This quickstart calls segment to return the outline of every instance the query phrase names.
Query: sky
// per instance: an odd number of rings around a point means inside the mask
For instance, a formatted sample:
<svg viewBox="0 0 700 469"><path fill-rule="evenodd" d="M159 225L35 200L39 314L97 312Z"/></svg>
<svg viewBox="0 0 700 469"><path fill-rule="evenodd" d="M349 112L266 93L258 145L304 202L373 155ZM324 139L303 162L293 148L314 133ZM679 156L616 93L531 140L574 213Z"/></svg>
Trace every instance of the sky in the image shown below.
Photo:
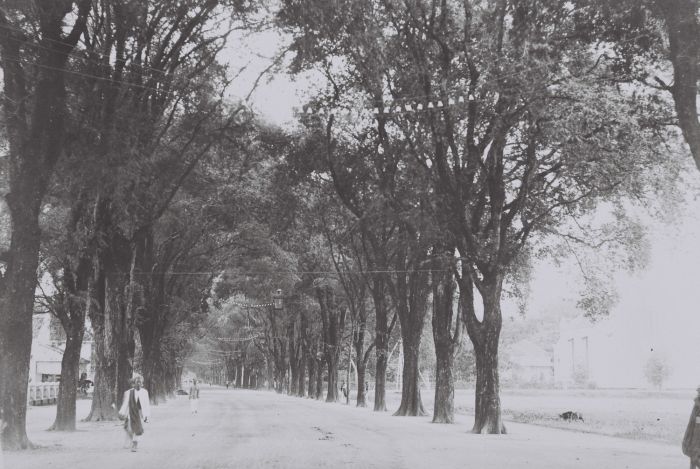
<svg viewBox="0 0 700 469"><path fill-rule="evenodd" d="M295 120L295 109L300 109L304 102L304 97L309 95L309 91L313 89L313 81L308 74L297 78L282 71L265 73L263 78L259 78L279 55L281 50L289 46L289 38L274 31L268 31L246 38L240 35L231 37L227 48L222 53L222 60L229 65L229 76L236 76L229 91L229 99L244 99L252 92L248 102L249 106L267 121L280 126L291 126ZM287 54L284 63L289 63L292 54Z"/></svg>

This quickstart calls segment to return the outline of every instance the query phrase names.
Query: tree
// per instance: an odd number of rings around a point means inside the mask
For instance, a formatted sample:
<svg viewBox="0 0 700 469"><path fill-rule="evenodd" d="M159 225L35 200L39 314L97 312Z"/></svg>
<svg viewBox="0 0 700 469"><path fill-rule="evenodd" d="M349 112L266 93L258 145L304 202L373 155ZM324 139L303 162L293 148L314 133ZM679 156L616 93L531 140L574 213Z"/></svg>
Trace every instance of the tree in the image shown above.
<svg viewBox="0 0 700 469"><path fill-rule="evenodd" d="M88 0L39 1L30 5L14 2L0 8L0 57L3 69L5 130L9 143L9 193L5 196L11 219L11 242L0 290L0 406L6 426L2 432L2 446L6 449L30 447L26 432L26 408L32 320L40 242L39 212L54 168L64 149L66 102L65 79L69 58L85 28L92 2ZM73 20L68 34L63 33L65 22ZM38 31L39 37L32 38L30 30Z"/></svg>
<svg viewBox="0 0 700 469"><path fill-rule="evenodd" d="M437 245L434 251L436 255L433 269L431 273L432 295L433 306L432 311L432 327L436 357L436 369L433 423L454 423L454 384L453 371L455 358L460 349L463 326L461 321L462 315L460 310L455 311L456 281L454 274L454 250L444 250L444 246ZM444 252L442 256L437 255L440 251Z"/></svg>
<svg viewBox="0 0 700 469"><path fill-rule="evenodd" d="M334 2L333 7L317 2L313 11L294 2L286 2L279 19L294 31L297 67L317 67L327 73L333 95L325 101L337 107L364 99L367 110L355 121L364 122L371 113L376 120L378 143L405 157L393 168L421 167L431 186L424 189L439 210L460 256L459 273L460 309L476 354L477 381L474 432L500 433L505 431L500 412L498 365L498 344L502 325L501 298L504 282L532 235L592 209L598 199L614 200L627 191L640 192L646 168L653 168L652 157L663 133L650 124L658 113L654 101L613 87L588 47L575 39L576 23L569 4L547 1L528 3L509 1L482 3L448 1L434 2L401 2L385 0L378 2ZM341 56L344 67L329 66L326 56ZM483 318L477 317L474 301L483 302Z"/></svg>
<svg viewBox="0 0 700 469"><path fill-rule="evenodd" d="M45 231L48 239L42 243L42 270L47 271L50 275L55 292L48 296L44 293L41 298L46 307L59 321L65 333L66 341L61 364L61 377L57 399L56 418L51 430L68 431L75 430L76 418L76 400L79 381L79 368L85 328L86 313L89 307L87 300L88 282L91 275L91 267L88 256L84 252L76 251L82 242L76 241L86 234L80 227L84 221L80 219L83 212L79 208L66 212L60 208L54 207L50 213L61 213L66 219L49 217Z"/></svg>
<svg viewBox="0 0 700 469"><path fill-rule="evenodd" d="M672 370L667 357L655 353L650 356L645 365L644 372L648 382L658 389L662 389L663 385L671 374Z"/></svg>
<svg viewBox="0 0 700 469"><path fill-rule="evenodd" d="M97 300L90 314L94 332L98 370L95 396L90 418L96 420L117 418L111 404L118 401L130 378L136 346L134 335L141 290L148 288L143 272L149 270L148 260L153 258L149 242L157 223L193 170L235 121L237 112L225 113L220 92L224 88L223 69L216 62L218 52L222 49L233 18L219 7L233 7L234 17L248 6L233 2L211 0L204 3L159 1L137 3L105 2L96 4L85 40L86 49L82 55L81 81L76 83L76 108L82 110L77 122L75 155L88 155L96 167L95 183L88 192L87 212L92 215L91 238L94 272L90 293Z"/></svg>
<svg viewBox="0 0 700 469"><path fill-rule="evenodd" d="M326 398L326 402L334 402L338 400L338 369L341 346L341 340L345 323L347 308L336 299L336 291L337 286L329 279L319 278L314 283L314 288L319 306L322 323L323 352L328 370L328 388Z"/></svg>
<svg viewBox="0 0 700 469"><path fill-rule="evenodd" d="M605 41L613 46L613 54L601 54L601 60L609 60L613 65L611 72L613 78L621 82L632 82L641 83L654 90L669 94L673 101L676 119L675 124L680 128L696 165L700 170L700 120L697 102L700 71L700 2L696 0L652 0L634 1L580 0L573 3L572 13L576 18L579 25L577 36L586 41L593 43ZM672 81L666 77L672 72Z"/></svg>

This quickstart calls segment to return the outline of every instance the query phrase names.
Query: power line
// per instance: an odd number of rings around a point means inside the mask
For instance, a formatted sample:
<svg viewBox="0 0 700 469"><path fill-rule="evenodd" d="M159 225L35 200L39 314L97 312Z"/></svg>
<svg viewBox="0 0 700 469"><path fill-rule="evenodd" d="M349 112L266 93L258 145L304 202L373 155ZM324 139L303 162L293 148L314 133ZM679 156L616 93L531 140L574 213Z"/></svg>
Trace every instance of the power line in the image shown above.
<svg viewBox="0 0 700 469"><path fill-rule="evenodd" d="M280 270L274 271L253 271L235 272L236 275L247 276L270 276L276 274L315 275L319 275L356 274L360 275L371 274L412 273L451 272L451 269L408 269L404 270L398 269L391 269L387 270L346 271L295 271L291 270L287 271ZM133 275L145 276L160 275L175 275L190 276L201 275L208 276L225 274L225 271L217 272L137 272ZM268 306L272 304L263 304L262 306Z"/></svg>
<svg viewBox="0 0 700 469"><path fill-rule="evenodd" d="M433 110L441 110L456 105L465 104L465 102L490 102L490 99L479 99L468 93L452 92L445 101L442 97L432 98L425 96L417 96L396 98L386 103L380 107L375 105L371 108L373 116L384 116L394 114L403 114L409 112L417 112ZM554 64L548 63L521 70L497 75L490 79L483 82L483 84L493 84L508 78L520 76L526 73L550 68ZM338 107L318 106L308 105L303 107L298 114L307 116L314 115L323 116L327 114L332 114L332 110ZM648 36L648 34L642 33L625 40L614 42L616 44L626 44ZM531 96L543 90L534 89L523 96ZM350 109L344 109L342 114L350 114ZM514 85L504 90L518 89ZM370 107L364 106L365 111Z"/></svg>
<svg viewBox="0 0 700 469"><path fill-rule="evenodd" d="M92 64L99 66L107 66L109 65L90 58L88 55L94 55L103 59L112 59L111 55L87 49L74 49L68 52L56 50L46 46L36 41L26 40L10 36L9 39L14 40L22 44L27 44L31 46L51 52L57 53L83 60ZM145 65L136 63L132 61L124 64L129 67L136 67L165 75L170 75L166 71ZM0 29L25 33L21 30L7 25L0 25ZM61 41L49 38L42 38L42 40L58 44L64 47L67 44Z"/></svg>
<svg viewBox="0 0 700 469"><path fill-rule="evenodd" d="M21 59L4 58L3 61L8 61L21 64L39 67L44 69L66 73L86 78L90 78L108 82L114 84L122 84L136 88L153 91L157 93L162 93L164 90L151 87L148 86L122 80L117 80L110 78L79 72L65 68L60 68L34 62L32 62Z"/></svg>

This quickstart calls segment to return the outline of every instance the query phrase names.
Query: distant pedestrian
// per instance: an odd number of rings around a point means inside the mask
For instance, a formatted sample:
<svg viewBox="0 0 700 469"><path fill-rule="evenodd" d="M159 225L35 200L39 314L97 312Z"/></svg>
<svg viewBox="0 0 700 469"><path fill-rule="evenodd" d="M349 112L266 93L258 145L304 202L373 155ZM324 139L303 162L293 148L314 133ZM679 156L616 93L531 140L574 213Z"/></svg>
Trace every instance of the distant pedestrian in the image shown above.
<svg viewBox="0 0 700 469"><path fill-rule="evenodd" d="M131 452L137 451L138 443L140 437L144 432L142 421L147 423L150 415L150 406L149 395L146 389L142 387L142 376L136 375L131 379L132 388L126 391L123 396L122 405L119 411L119 416L125 419L124 428L126 433L127 441L131 443Z"/></svg>
<svg viewBox="0 0 700 469"><path fill-rule="evenodd" d="M348 399L347 398L348 394L348 391L345 385L345 383L346 382L342 381L341 386L341 390L343 394L344 398Z"/></svg>
<svg viewBox="0 0 700 469"><path fill-rule="evenodd" d="M198 413L199 392L200 390L196 379L193 379L192 386L190 387L189 394L190 409L192 413Z"/></svg>
<svg viewBox="0 0 700 469"><path fill-rule="evenodd" d="M690 458L690 469L696 469L700 468L700 388L697 388L698 394L694 400L694 404L682 444L682 450L684 454Z"/></svg>

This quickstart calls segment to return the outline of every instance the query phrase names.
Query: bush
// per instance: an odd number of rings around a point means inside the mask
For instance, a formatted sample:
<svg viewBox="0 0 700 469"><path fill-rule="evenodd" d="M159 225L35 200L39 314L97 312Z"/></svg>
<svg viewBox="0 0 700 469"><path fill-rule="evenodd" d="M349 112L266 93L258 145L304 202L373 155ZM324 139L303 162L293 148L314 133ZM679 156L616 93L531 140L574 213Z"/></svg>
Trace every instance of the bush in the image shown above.
<svg viewBox="0 0 700 469"><path fill-rule="evenodd" d="M647 361L645 368L645 375L649 383L658 389L662 389L664 383L671 374L671 368L667 358L659 354L652 354Z"/></svg>

